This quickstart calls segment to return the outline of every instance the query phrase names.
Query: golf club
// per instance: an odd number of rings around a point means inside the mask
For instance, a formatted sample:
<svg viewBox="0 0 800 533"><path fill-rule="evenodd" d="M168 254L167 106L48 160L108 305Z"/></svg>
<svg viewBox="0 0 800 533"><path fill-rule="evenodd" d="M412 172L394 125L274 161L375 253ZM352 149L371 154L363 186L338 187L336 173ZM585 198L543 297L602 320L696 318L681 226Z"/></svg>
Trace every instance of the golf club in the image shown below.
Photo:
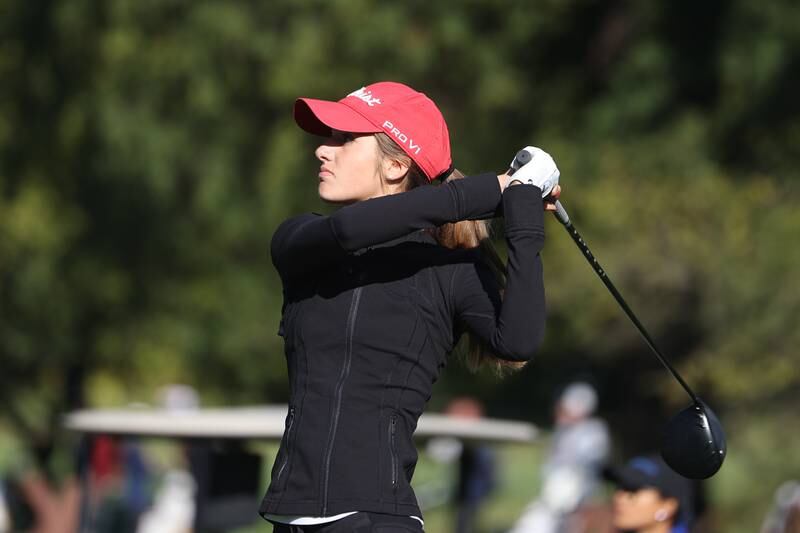
<svg viewBox="0 0 800 533"><path fill-rule="evenodd" d="M722 465L726 454L726 439L720 422L709 406L700 399L658 349L654 341L623 298L572 223L569 216L560 201L556 200L554 215L562 224L603 283L639 332L654 355L689 395L693 403L675 416L666 426L661 448L661 453L665 461L677 472L687 478L704 479L713 476ZM520 150L516 155L512 169L516 169L530 161L532 157L528 151Z"/></svg>

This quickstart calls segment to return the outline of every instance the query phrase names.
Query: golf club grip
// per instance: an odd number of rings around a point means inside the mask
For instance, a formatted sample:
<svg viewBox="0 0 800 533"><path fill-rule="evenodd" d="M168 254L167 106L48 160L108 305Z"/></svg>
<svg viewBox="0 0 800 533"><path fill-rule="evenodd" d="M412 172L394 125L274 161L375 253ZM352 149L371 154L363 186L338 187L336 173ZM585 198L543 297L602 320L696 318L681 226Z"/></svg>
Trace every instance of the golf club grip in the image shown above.
<svg viewBox="0 0 800 533"><path fill-rule="evenodd" d="M561 223L566 226L571 226L569 216L567 212L558 199L555 203L556 210L554 214Z"/></svg>
<svg viewBox="0 0 800 533"><path fill-rule="evenodd" d="M578 232L570 221L566 211L557 200L555 215L562 223L569 234L599 277L636 328L651 350L662 364L681 385L695 402L699 401L695 394L684 380L660 352L652 339L611 281Z"/></svg>

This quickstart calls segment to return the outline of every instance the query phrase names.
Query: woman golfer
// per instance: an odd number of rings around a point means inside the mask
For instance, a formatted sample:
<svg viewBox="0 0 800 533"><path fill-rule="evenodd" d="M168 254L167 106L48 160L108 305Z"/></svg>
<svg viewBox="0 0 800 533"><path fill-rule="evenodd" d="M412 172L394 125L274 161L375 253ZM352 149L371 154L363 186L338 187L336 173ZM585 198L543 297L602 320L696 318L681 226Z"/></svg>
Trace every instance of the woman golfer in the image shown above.
<svg viewBox="0 0 800 533"><path fill-rule="evenodd" d="M531 147L534 158L512 175L489 173L462 178L452 170L448 129L440 111L428 97L402 84L382 81L358 90L336 102L301 98L295 103L294 118L301 128L324 139L314 153L320 162L318 193L323 201L343 206L330 216L307 214L289 218L275 231L271 246L272 259L283 283L284 303L280 332L284 339L290 383L289 410L283 437L260 512L280 532L422 531L421 513L410 483L418 457L411 436L447 358L462 334L471 336L471 353L477 361L518 366L535 355L544 333L544 293L540 252L544 243L543 200L558 197L558 171L550 155ZM486 220L502 212L509 255L504 287L478 247L487 236Z"/></svg>

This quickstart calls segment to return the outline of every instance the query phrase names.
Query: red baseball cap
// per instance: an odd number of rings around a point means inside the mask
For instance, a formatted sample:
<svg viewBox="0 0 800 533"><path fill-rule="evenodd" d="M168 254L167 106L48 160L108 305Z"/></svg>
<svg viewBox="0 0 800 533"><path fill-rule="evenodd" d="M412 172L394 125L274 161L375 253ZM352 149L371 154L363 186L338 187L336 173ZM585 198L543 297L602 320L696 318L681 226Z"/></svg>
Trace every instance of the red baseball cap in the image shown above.
<svg viewBox="0 0 800 533"><path fill-rule="evenodd" d="M302 129L314 135L330 136L332 129L352 133L371 133L384 132L399 145L431 180L451 169L451 158L448 128L440 111L433 101L424 94L400 83L384 81L365 86L349 94L337 102L305 98L297 99L294 106L294 119Z"/></svg>

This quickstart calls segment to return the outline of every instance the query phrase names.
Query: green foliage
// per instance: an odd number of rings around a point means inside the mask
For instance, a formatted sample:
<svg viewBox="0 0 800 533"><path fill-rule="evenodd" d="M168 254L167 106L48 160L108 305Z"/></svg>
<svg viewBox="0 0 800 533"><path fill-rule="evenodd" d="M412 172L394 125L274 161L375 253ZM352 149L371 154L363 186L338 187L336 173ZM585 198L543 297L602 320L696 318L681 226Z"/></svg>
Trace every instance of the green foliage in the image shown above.
<svg viewBox="0 0 800 533"><path fill-rule="evenodd" d="M603 2L580 0L430 2L139 0L8 0L0 4L0 396L9 428L45 453L60 437L54 429L64 408L152 400L158 386L178 381L197 385L207 403L249 403L285 400L287 387L280 339L275 335L281 304L280 286L269 261L269 239L276 225L291 213L321 209L312 178L314 142L293 125L290 106L297 95L335 99L370 81L395 78L422 89L439 103L450 124L455 163L465 171L502 170L517 147L534 142L549 149L561 166L565 205L601 263L664 350L722 415L731 410L742 427L767 408L797 409L800 292L794 279L800 262L797 169L800 141L797 65L800 58L800 10L795 2ZM592 372L605 395L603 407L611 420L625 420L629 409L661 408L654 424L684 398L653 360L566 235L550 221L545 258L550 322L541 359L501 387L489 376L472 377L453 363L431 403L464 391L480 392L494 413L548 420L548 400L555 387L578 372ZM643 428L625 450L655 444ZM761 452L742 438L733 432L730 446ZM745 470L757 462L737 462Z"/></svg>

